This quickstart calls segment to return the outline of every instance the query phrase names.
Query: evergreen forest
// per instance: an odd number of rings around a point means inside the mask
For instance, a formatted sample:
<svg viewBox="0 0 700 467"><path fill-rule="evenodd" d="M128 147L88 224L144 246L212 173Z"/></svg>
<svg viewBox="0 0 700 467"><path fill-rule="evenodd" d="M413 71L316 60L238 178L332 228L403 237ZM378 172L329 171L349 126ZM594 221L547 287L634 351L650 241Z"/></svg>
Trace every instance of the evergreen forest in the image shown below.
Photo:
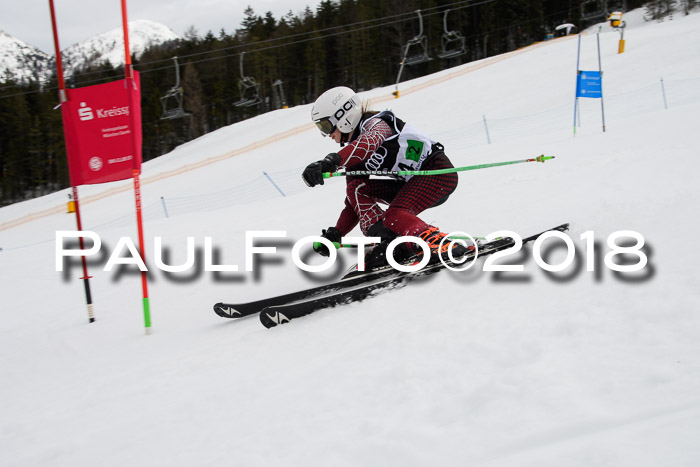
<svg viewBox="0 0 700 467"><path fill-rule="evenodd" d="M297 15L289 13L280 18L248 7L240 25L231 24L231 30L199 32L194 24L181 39L149 48L140 57L133 57L134 66L141 74L142 96L143 161L147 161L169 152L179 145L222 127L281 107L308 104L329 87L345 85L359 91L395 84L408 42L407 61L418 62L403 67L401 81L407 80L517 49L564 33L555 26L570 22L578 27L573 32L606 19L604 14L615 9L631 10L647 4L674 4L674 0L647 2L640 0L613 1L591 0L325 0ZM58 99L56 74L47 82L18 82L0 79L0 205L5 205L70 187ZM65 79L69 88L98 84L124 78L123 68L104 64L79 71ZM177 60L180 80L178 84L174 56ZM420 62L425 54L432 59ZM179 116L180 109L188 115Z"/></svg>

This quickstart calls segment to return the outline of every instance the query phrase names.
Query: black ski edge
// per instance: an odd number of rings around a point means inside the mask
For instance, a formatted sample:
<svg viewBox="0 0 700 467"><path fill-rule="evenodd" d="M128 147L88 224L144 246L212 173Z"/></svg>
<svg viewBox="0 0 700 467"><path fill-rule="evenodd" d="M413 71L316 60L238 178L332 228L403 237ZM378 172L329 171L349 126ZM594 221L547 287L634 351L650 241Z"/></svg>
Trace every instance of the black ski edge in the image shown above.
<svg viewBox="0 0 700 467"><path fill-rule="evenodd" d="M364 300L381 292L385 292L389 289L392 290L405 286L409 281L419 277L418 276L403 276L391 278L366 287L359 287L354 290L339 292L335 294L326 296L316 299L312 299L284 305L277 305L265 308L261 311L259 316L261 324L269 329L278 325L287 323L292 320L312 313L319 310L330 308ZM437 271L437 269L420 275L422 277Z"/></svg>
<svg viewBox="0 0 700 467"><path fill-rule="evenodd" d="M300 302L335 293L341 290L358 285L404 274L392 268L386 268L342 279L332 283L268 298L242 303L216 303L213 307L215 313L222 318L237 319L258 313L265 309L279 305L288 305L296 302ZM490 247L491 253L508 248L513 245L512 239L499 239L485 244L480 248ZM547 231L559 230L563 232L569 229L570 224L566 223L523 239L523 243L531 242Z"/></svg>
<svg viewBox="0 0 700 467"><path fill-rule="evenodd" d="M359 286L353 290L343 290L336 293L332 293L319 298L310 298L306 300L300 300L292 303L272 305L261 310L259 317L262 325L269 329L322 309L330 308L354 302L358 302L382 292L402 287L415 279L427 276L440 271L446 266L441 263L436 263L414 273L399 273L392 277L387 278L365 286ZM485 245L490 245L489 249L479 253L479 257L493 254L514 246L514 241L510 238L503 238ZM548 231L555 231L566 232L571 224L566 223L522 239L523 244L532 242Z"/></svg>
<svg viewBox="0 0 700 467"><path fill-rule="evenodd" d="M440 271L446 267L441 263L434 263L414 273L401 272L397 271L395 275L379 280L364 286L360 284L354 289L347 290L345 289L316 298L311 298L292 303L275 305L264 308L259 315L261 323L268 329L322 309L330 308L354 302L359 302L385 291L392 290L405 286L411 281L431 275ZM479 257L489 255L508 248L514 244L510 239L501 239L487 251L480 253ZM459 261L465 258L460 256Z"/></svg>
<svg viewBox="0 0 700 467"><path fill-rule="evenodd" d="M392 268L386 268L347 278L341 279L335 282L286 294L243 303L227 303L219 302L214 305L214 311L218 316L226 318L240 318L254 314L259 312L263 309L280 304L286 304L303 300L307 300L334 292L338 290L396 275L398 271Z"/></svg>

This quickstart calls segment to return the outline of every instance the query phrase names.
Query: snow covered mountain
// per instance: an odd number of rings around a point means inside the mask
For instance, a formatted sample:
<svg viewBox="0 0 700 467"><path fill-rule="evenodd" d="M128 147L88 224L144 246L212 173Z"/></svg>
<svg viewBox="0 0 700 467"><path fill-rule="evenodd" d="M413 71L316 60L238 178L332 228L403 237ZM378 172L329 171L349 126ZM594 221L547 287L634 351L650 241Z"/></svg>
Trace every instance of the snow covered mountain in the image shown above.
<svg viewBox="0 0 700 467"><path fill-rule="evenodd" d="M119 27L102 34L97 35L68 47L63 50L64 69L67 75L91 66L109 62L114 66L118 66L124 64L124 46L122 29ZM131 52L138 57L147 47L179 39L178 35L165 25L147 20L129 21L129 41Z"/></svg>
<svg viewBox="0 0 700 467"><path fill-rule="evenodd" d="M2 30L0 30L0 81L4 81L9 79L20 80L40 79L44 75L49 63L51 56L34 47L27 44Z"/></svg>
<svg viewBox="0 0 700 467"><path fill-rule="evenodd" d="M0 81L8 78L17 80L44 79L53 72L55 65L55 57L43 52L0 30ZM64 64L64 70L67 76L78 70L108 62L115 66L124 64L124 49L122 31L120 27L101 34L94 36L65 48L62 52ZM131 52L138 57L147 47L179 39L178 35L165 25L148 20L135 20L129 22L129 39Z"/></svg>

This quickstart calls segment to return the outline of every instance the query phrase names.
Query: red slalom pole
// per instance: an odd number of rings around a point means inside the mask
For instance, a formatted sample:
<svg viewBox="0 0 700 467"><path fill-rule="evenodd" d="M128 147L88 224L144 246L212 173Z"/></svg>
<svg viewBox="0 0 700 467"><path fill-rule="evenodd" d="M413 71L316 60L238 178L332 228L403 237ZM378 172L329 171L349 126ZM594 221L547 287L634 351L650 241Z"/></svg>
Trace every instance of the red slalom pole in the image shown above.
<svg viewBox="0 0 700 467"><path fill-rule="evenodd" d="M122 22L125 51L125 80L128 91L129 107L133 111L130 111L130 122L132 138L132 154L136 155L138 151L135 133L137 131L136 126L133 97L131 89L135 86L129 44L127 12L126 0L121 0ZM146 263L145 259L144 236L143 232L142 209L140 179L140 168L134 168L133 174L137 224L139 243L139 253L144 264ZM147 335L151 334L151 324L150 305L148 293L147 272L142 270L141 274L142 282L142 297L145 331Z"/></svg>
<svg viewBox="0 0 700 467"><path fill-rule="evenodd" d="M51 17L56 60L57 74L59 89L59 98L61 104L67 100L65 88L65 82L63 74L62 59L60 51L57 28L57 24L53 0L49 0L50 11Z"/></svg>
<svg viewBox="0 0 700 467"><path fill-rule="evenodd" d="M128 79L133 78L132 67L128 34L128 26L127 13L126 0L121 0L122 20L123 31L125 51L125 78Z"/></svg>
<svg viewBox="0 0 700 467"><path fill-rule="evenodd" d="M141 192L139 174L139 170L134 169L133 173L135 197L139 245L139 252L145 265L144 240L142 216ZM146 334L151 334L151 326L150 305L148 291L147 274L146 270L141 272L143 297L142 298L145 330Z"/></svg>
<svg viewBox="0 0 700 467"><path fill-rule="evenodd" d="M59 88L59 101L61 105L68 100L64 77L57 28L57 24L53 0L49 0L51 18L56 60L57 75ZM86 257L81 255L83 273L83 277L79 278L84 281L84 284L89 323L95 322L94 312L92 299L89 279L91 278L88 273ZM78 230L82 232L82 226L80 210L80 206L77 186L72 185L72 194L75 207L76 220ZM79 243L80 249L84 251L84 242L83 237L79 237Z"/></svg>

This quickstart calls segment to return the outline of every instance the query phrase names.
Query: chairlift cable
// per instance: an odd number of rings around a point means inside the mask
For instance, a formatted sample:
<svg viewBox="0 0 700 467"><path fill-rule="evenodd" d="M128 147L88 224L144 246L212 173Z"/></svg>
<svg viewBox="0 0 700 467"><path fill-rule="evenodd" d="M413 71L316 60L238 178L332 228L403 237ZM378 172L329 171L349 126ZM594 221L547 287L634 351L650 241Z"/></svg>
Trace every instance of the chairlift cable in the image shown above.
<svg viewBox="0 0 700 467"><path fill-rule="evenodd" d="M317 37L313 37L297 41L255 49L256 53L282 47L318 40L345 34L357 32L393 24L404 22L405 18L387 22L386 19L414 16L414 11L380 18L326 28L288 36L247 43L224 48L180 56L180 58L189 58L233 49L248 48L265 43L284 40L295 37L344 28L351 28L355 26L379 21L382 23L359 28L355 28ZM427 8L421 11L430 11L461 4L453 10L474 7L494 2L498 0L482 0L475 3L471 0L464 0L445 5ZM147 69L140 68L152 64L163 63L171 59L161 59L149 62L141 62L132 66L143 74L170 68L170 66L165 66ZM234 53L188 62L193 64L228 58L240 54ZM81 74L81 77L105 73L102 71L95 71ZM88 84L102 81L102 79L82 81L79 84ZM426 17L440 14L438 10L422 15ZM33 93L39 91L30 91L25 93L17 94L11 96ZM2 89L18 87L22 85L12 85Z"/></svg>
<svg viewBox="0 0 700 467"><path fill-rule="evenodd" d="M270 42L280 41L311 34L315 34L346 28L354 28L350 31L343 31L342 33L353 32L366 29L373 27L380 27L389 24L394 24L398 22L402 22L415 14L414 11L394 15L335 26L326 28L277 38L273 38L231 46L211 51L199 52L188 55L181 56L181 58L186 58L233 49L246 48ZM420 11L430 11L452 6L457 5L462 5L459 9L491 3L498 0L484 0L474 3L474 0L460 0L450 4L426 8ZM380 22L381 24L359 29L354 27L375 22ZM156 60L151 62L145 62L139 64L141 65L148 65L162 62L165 60ZM406 18L386 23L386 20L392 19L406 17ZM333 37L332 35L308 39L313 40L322 39L326 37ZM438 12L424 15L431 16ZM282 44L279 46L285 46L290 44ZM269 50L267 48L260 50Z"/></svg>
<svg viewBox="0 0 700 467"><path fill-rule="evenodd" d="M261 52L269 50L327 38L349 33L354 33L360 31L402 22L402 20L377 25L316 37L306 39L289 43L279 44L258 49L254 52ZM134 68L138 70L143 74L170 68L170 66L166 66L141 70L140 67L146 65L164 62L166 59L149 62L145 62L134 64ZM249 47L261 43L283 40L292 37L314 33L325 30L320 30L307 33L301 33L296 35L245 44L231 47L232 48ZM194 64L223 59L239 55L239 53L234 53L220 56L212 57L187 63ZM512 23L507 26L499 28L491 29L490 32L495 32L507 29L511 27L525 24L539 20L538 18L517 23ZM0 99L38 93L43 90L33 90L2 96L0 96ZM452 9L455 10L491 3L498 0L484 0L481 2L464 5ZM227 49L219 49L215 51L208 51L179 57L184 58L198 56L221 51ZM82 81L76 84L85 85L103 82L104 78ZM21 88L24 84L15 84L10 86L0 87L0 91L7 89L17 88ZM105 71L96 71L82 74L83 77L98 74L103 74ZM566 9L545 16L545 18L556 16L570 10ZM349 27L350 25L344 25L325 29L328 30ZM440 12L434 12L423 15L426 17L442 13ZM471 38L479 36L483 34L472 34L464 38ZM47 91L57 90L56 86L44 89ZM468 3L463 1L447 5L446 6ZM377 20L369 20L359 24L362 24ZM296 79L287 79L288 83ZM394 15L394 17L407 15L404 14L400 15ZM434 7L429 9L443 8L441 7ZM407 14L414 15L415 11Z"/></svg>

